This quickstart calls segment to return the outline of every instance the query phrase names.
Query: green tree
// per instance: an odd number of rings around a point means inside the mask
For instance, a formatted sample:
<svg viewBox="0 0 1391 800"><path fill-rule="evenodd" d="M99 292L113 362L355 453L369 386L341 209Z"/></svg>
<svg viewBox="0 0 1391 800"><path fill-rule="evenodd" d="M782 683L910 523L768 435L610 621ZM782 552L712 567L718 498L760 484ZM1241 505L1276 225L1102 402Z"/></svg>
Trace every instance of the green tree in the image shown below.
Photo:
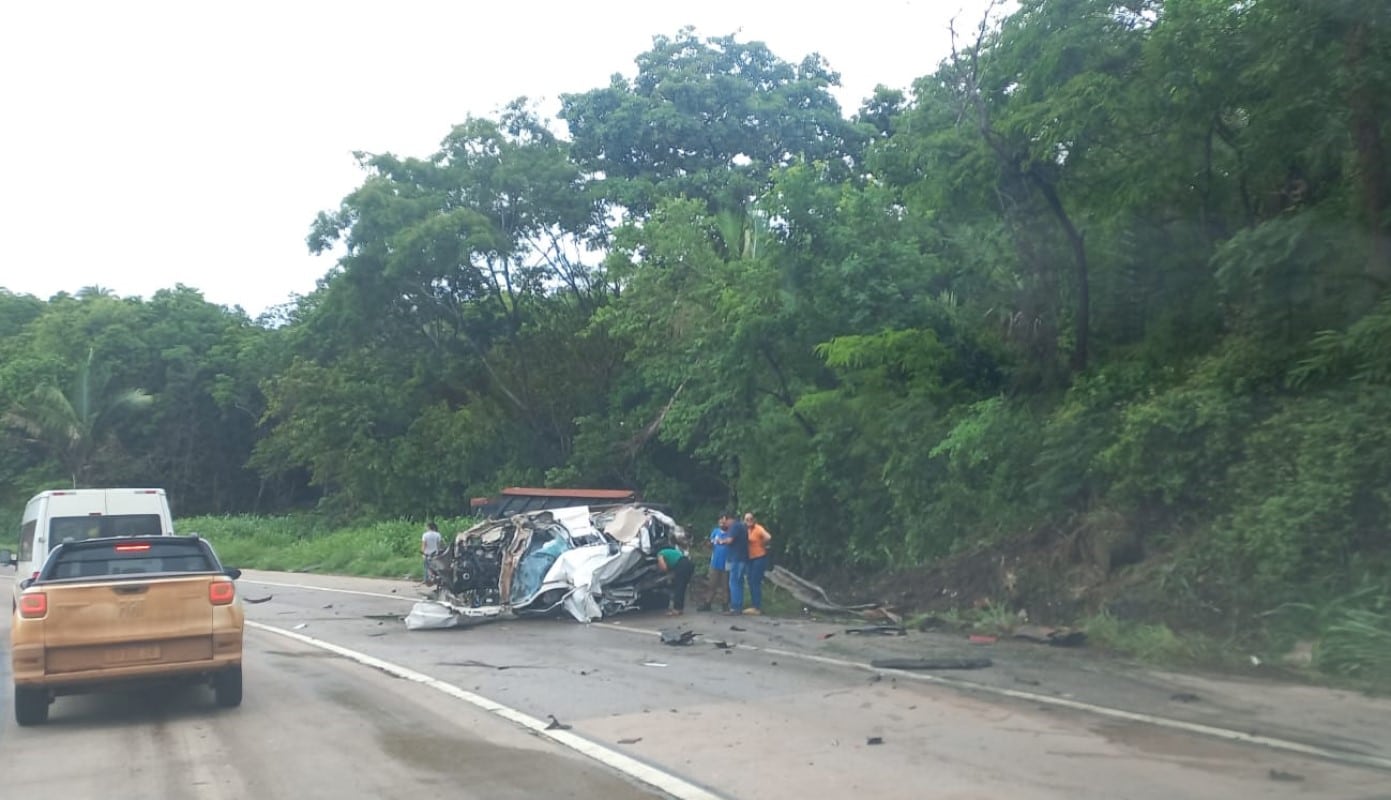
<svg viewBox="0 0 1391 800"><path fill-rule="evenodd" d="M89 350L87 358L78 365L73 385L67 393L52 384L41 385L5 415L5 422L22 431L60 463L71 478L73 489L84 485L95 462L108 449L118 446L115 426L127 418L131 412L148 407L154 398L142 389L118 388L111 383L111 377L95 360L95 350Z"/></svg>
<svg viewBox="0 0 1391 800"><path fill-rule="evenodd" d="M688 197L704 200L709 212L743 211L752 198L762 193L772 170L795 161L834 161L858 152L862 135L844 119L830 91L840 79L818 55L809 55L796 65L780 59L762 42L740 42L733 36L698 38L689 27L672 36L654 36L652 48L636 57L638 72L632 80L615 74L607 87L562 96L561 118L568 123L574 160L589 174L603 176L598 189L608 201L641 216L653 211L663 198Z"/></svg>

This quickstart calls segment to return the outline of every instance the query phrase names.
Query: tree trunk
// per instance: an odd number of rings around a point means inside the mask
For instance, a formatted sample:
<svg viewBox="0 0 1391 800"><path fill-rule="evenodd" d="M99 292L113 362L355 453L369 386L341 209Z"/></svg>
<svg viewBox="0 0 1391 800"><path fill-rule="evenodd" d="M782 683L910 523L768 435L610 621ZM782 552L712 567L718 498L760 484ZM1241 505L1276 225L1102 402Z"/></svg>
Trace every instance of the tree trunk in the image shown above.
<svg viewBox="0 0 1391 800"><path fill-rule="evenodd" d="M1391 286L1391 248L1384 220L1385 212L1386 159L1384 143L1381 136L1381 111L1376 84L1366 63L1368 56L1368 24L1363 20L1354 25L1347 39L1346 58L1352 84L1349 96L1352 136L1356 152L1364 213L1371 242L1366 276L1381 290Z"/></svg>
<svg viewBox="0 0 1391 800"><path fill-rule="evenodd" d="M1031 170L1028 175L1040 192L1065 233L1074 259L1076 303L1074 311L1074 343L1070 365L1073 372L1083 372L1089 364L1090 302L1089 269L1085 238L1070 218L1054 186Z"/></svg>

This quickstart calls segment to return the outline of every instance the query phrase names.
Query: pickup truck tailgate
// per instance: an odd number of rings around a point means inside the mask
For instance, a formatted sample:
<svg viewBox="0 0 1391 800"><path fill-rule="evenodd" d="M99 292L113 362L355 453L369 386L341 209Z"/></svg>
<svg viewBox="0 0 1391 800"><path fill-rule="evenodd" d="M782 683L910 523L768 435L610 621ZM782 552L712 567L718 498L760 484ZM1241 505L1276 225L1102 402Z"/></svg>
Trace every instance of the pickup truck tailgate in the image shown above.
<svg viewBox="0 0 1391 800"><path fill-rule="evenodd" d="M217 576L197 575L47 586L49 610L43 627L47 674L75 672L122 666L182 663L213 659L213 607L209 601L209 585Z"/></svg>

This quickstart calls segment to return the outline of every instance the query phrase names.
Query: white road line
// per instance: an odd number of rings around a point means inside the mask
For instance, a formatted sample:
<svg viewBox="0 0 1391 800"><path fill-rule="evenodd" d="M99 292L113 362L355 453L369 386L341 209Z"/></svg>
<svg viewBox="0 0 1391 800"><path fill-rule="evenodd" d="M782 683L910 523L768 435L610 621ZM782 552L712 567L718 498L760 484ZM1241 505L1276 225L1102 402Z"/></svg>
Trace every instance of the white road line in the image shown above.
<svg viewBox="0 0 1391 800"><path fill-rule="evenodd" d="M874 667L866 663L738 643L737 648L840 667L857 669L879 674L905 678L967 691L985 693L1061 707L1111 718L1135 722L1278 750L1292 752L1358 766L1391 771L1391 759L1368 754L1329 749L1293 741L1109 707L1058 697L903 670ZM595 627L624 632L660 636L660 631L602 623L590 623Z"/></svg>
<svg viewBox="0 0 1391 800"><path fill-rule="evenodd" d="M1391 771L1391 758L1348 751L1336 750L1284 739L1098 705L1060 697L992 686L929 674L873 667L866 663L739 643L736 647L816 663L865 671L949 687L963 691L984 693L1059 707L1114 719L1119 719L1282 751L1302 754L1362 767ZM245 581L258 584L353 594L413 602L424 599L341 589L259 581ZM660 635L660 631L600 622L590 623L593 627L645 636Z"/></svg>
<svg viewBox="0 0 1391 800"><path fill-rule="evenodd" d="M514 723L536 734L551 740L680 800L721 800L720 796L706 789L626 755L565 730L547 730L548 723L492 700L408 668L316 638L274 626L248 620L246 625L342 656L365 666L372 667L395 677L424 685ZM356 594L368 594L361 592L346 592Z"/></svg>

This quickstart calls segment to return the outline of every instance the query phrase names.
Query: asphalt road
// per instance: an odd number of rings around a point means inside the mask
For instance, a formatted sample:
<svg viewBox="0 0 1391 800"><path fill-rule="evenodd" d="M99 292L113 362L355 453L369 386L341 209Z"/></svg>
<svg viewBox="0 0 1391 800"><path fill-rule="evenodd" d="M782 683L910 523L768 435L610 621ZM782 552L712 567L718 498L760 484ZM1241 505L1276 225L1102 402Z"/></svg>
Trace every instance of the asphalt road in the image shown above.
<svg viewBox="0 0 1391 800"><path fill-rule="evenodd" d="M442 702L439 693L279 636L249 629L245 640L246 694L242 707L227 711L214 706L210 690L201 687L124 695L63 697L54 704L50 724L19 729L13 721L9 679L8 616L4 619L0 735L0 797L77 800L97 797L232 800L450 797L489 800L493 798L651 798L655 793L626 776L524 731L502 719L456 702ZM0 579L0 589L8 595L9 583Z"/></svg>
<svg viewBox="0 0 1391 800"><path fill-rule="evenodd" d="M246 701L240 709L220 712L203 690L170 697L61 698L48 727L17 729L5 696L0 735L0 781L18 797L178 797L280 798L418 797L443 792L455 797L661 797L653 781L684 797L1063 798L1391 798L1391 772L1031 701L867 673L845 663L854 653L825 658L793 641L796 622L697 615L683 623L703 634L696 646L667 648L650 633L666 619L631 615L588 627L568 620L510 620L445 631L406 631L398 617L409 610L413 587L404 582L250 573L241 583L244 598L268 600L245 606L256 627L247 634ZM569 728L557 733L534 729L553 717ZM1369 739L1391 729L1372 720Z"/></svg>

